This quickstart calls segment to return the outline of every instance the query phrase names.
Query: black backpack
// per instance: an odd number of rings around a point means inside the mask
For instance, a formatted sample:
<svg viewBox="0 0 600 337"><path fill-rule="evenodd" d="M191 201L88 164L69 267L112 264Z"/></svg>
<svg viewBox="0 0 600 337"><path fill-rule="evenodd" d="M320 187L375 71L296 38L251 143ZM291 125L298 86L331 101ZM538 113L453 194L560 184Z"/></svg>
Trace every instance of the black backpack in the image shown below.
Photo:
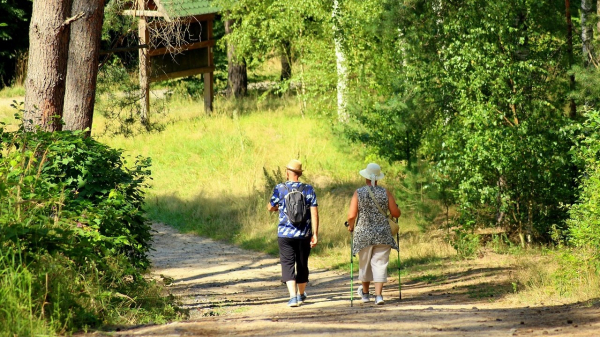
<svg viewBox="0 0 600 337"><path fill-rule="evenodd" d="M305 185L301 184L298 188L294 188L290 191L285 183L283 185L287 193L284 198L286 207L284 212L288 218L291 223L295 226L303 225L306 221L308 219L309 209L306 204L306 198L302 192L303 192Z"/></svg>

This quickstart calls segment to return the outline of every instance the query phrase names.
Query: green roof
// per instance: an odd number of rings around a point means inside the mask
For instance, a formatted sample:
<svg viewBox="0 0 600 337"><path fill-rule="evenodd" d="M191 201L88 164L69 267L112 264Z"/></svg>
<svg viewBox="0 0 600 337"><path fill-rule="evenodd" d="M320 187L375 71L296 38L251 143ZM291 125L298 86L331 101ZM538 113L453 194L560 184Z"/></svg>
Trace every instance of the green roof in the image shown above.
<svg viewBox="0 0 600 337"><path fill-rule="evenodd" d="M182 17L216 13L220 10L220 8L213 6L211 0L154 0L161 12L166 12L168 18L177 18Z"/></svg>

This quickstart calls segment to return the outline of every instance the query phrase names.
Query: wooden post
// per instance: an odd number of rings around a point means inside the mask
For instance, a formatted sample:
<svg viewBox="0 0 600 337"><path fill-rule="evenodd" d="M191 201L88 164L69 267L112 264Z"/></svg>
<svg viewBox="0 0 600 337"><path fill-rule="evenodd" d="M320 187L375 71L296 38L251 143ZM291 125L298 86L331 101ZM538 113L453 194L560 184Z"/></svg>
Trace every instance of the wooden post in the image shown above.
<svg viewBox="0 0 600 337"><path fill-rule="evenodd" d="M204 106L206 114L210 115L212 111L212 106L214 94L213 82L214 76L213 71L206 73L203 74L204 82Z"/></svg>
<svg viewBox="0 0 600 337"><path fill-rule="evenodd" d="M139 81L141 94L140 105L140 116L142 124L146 125L148 123L149 103L149 74L150 62L148 52L149 48L141 48L139 51ZM140 16L138 25L139 45L147 45L149 42L149 37L148 24L145 16ZM138 10L144 10L144 4L145 0L138 0Z"/></svg>
<svg viewBox="0 0 600 337"><path fill-rule="evenodd" d="M213 106L214 90L213 84L214 76L214 71L210 71L209 73L203 73L204 83L204 105L205 113L209 115L212 111ZM213 19L209 19L207 22L207 38L209 41L213 39ZM213 54L213 50L212 46L208 46L208 67L214 67Z"/></svg>

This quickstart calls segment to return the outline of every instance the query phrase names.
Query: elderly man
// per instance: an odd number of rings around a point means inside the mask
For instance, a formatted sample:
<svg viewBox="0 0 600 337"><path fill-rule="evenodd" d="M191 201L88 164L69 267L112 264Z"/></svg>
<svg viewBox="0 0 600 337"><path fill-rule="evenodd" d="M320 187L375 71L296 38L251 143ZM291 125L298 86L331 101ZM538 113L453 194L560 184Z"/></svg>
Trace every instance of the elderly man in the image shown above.
<svg viewBox="0 0 600 337"><path fill-rule="evenodd" d="M303 171L301 162L295 159L290 161L286 167L286 182L278 184L274 189L271 199L267 206L268 210L274 212L279 210L278 227L278 240L282 273L282 282L286 283L290 297L288 306L297 307L305 301L307 296L305 290L309 275L308 260L311 248L315 247L318 241L318 225L319 227L317 198L312 186L299 181Z"/></svg>

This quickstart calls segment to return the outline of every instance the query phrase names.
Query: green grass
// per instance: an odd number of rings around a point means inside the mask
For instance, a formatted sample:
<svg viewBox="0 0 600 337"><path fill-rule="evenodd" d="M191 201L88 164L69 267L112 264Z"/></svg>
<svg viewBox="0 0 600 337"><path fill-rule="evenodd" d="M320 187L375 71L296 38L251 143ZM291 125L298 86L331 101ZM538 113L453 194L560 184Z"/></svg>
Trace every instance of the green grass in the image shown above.
<svg viewBox="0 0 600 337"><path fill-rule="evenodd" d="M203 103L188 99L175 99L169 103L168 114L156 118L165 125L164 132L145 134L130 138L96 135L102 141L114 147L126 149L132 156L140 155L152 157L152 186L148 189L147 212L152 219L174 226L180 230L234 243L244 248L262 251L275 255L278 251L276 235L277 214L268 212L266 206L274 186L267 181L281 181L284 166L292 157L303 161L305 172L301 180L314 186L318 195L320 223L320 243L314 251L313 266L328 268L345 268L348 258L349 234L344 226L351 197L355 189L363 185L365 180L357 173L371 161L378 161L386 173L382 186L393 189L402 179L403 166L399 162L391 165L375 157L360 145L351 144L332 130L331 121L318 115L301 116L298 99L292 95L279 98L262 98L252 93L245 100L228 100L217 96L212 115L207 117L203 111ZM416 218L404 210L405 214L400 220L402 238L406 243L402 252L403 258L412 261L430 261L455 255L453 251L441 238L423 239Z"/></svg>
<svg viewBox="0 0 600 337"><path fill-rule="evenodd" d="M25 88L22 86L8 86L10 87L5 87L0 90L0 98L22 98L25 94Z"/></svg>
<svg viewBox="0 0 600 337"><path fill-rule="evenodd" d="M299 158L304 164L305 173L302 180L316 186L320 208L322 241L320 251L335 247L347 236L343 225L352 191L362 182L357 172L364 166L364 161L355 149L344 144L331 132L327 122L316 117L302 119L294 98L288 98L274 103L249 100L242 102L216 101L214 114L210 117L203 115L201 103L189 101L173 103L166 121L167 127L162 133L140 135L132 139L121 138L101 139L112 146L127 149L131 154L149 156L153 161L153 183L148 192L147 211L153 219L173 225L183 231L191 231L217 239L233 242L250 249L264 249L271 253L277 252L276 237L277 215L265 210L273 186L266 186L265 170L270 176L279 170L292 158Z"/></svg>

